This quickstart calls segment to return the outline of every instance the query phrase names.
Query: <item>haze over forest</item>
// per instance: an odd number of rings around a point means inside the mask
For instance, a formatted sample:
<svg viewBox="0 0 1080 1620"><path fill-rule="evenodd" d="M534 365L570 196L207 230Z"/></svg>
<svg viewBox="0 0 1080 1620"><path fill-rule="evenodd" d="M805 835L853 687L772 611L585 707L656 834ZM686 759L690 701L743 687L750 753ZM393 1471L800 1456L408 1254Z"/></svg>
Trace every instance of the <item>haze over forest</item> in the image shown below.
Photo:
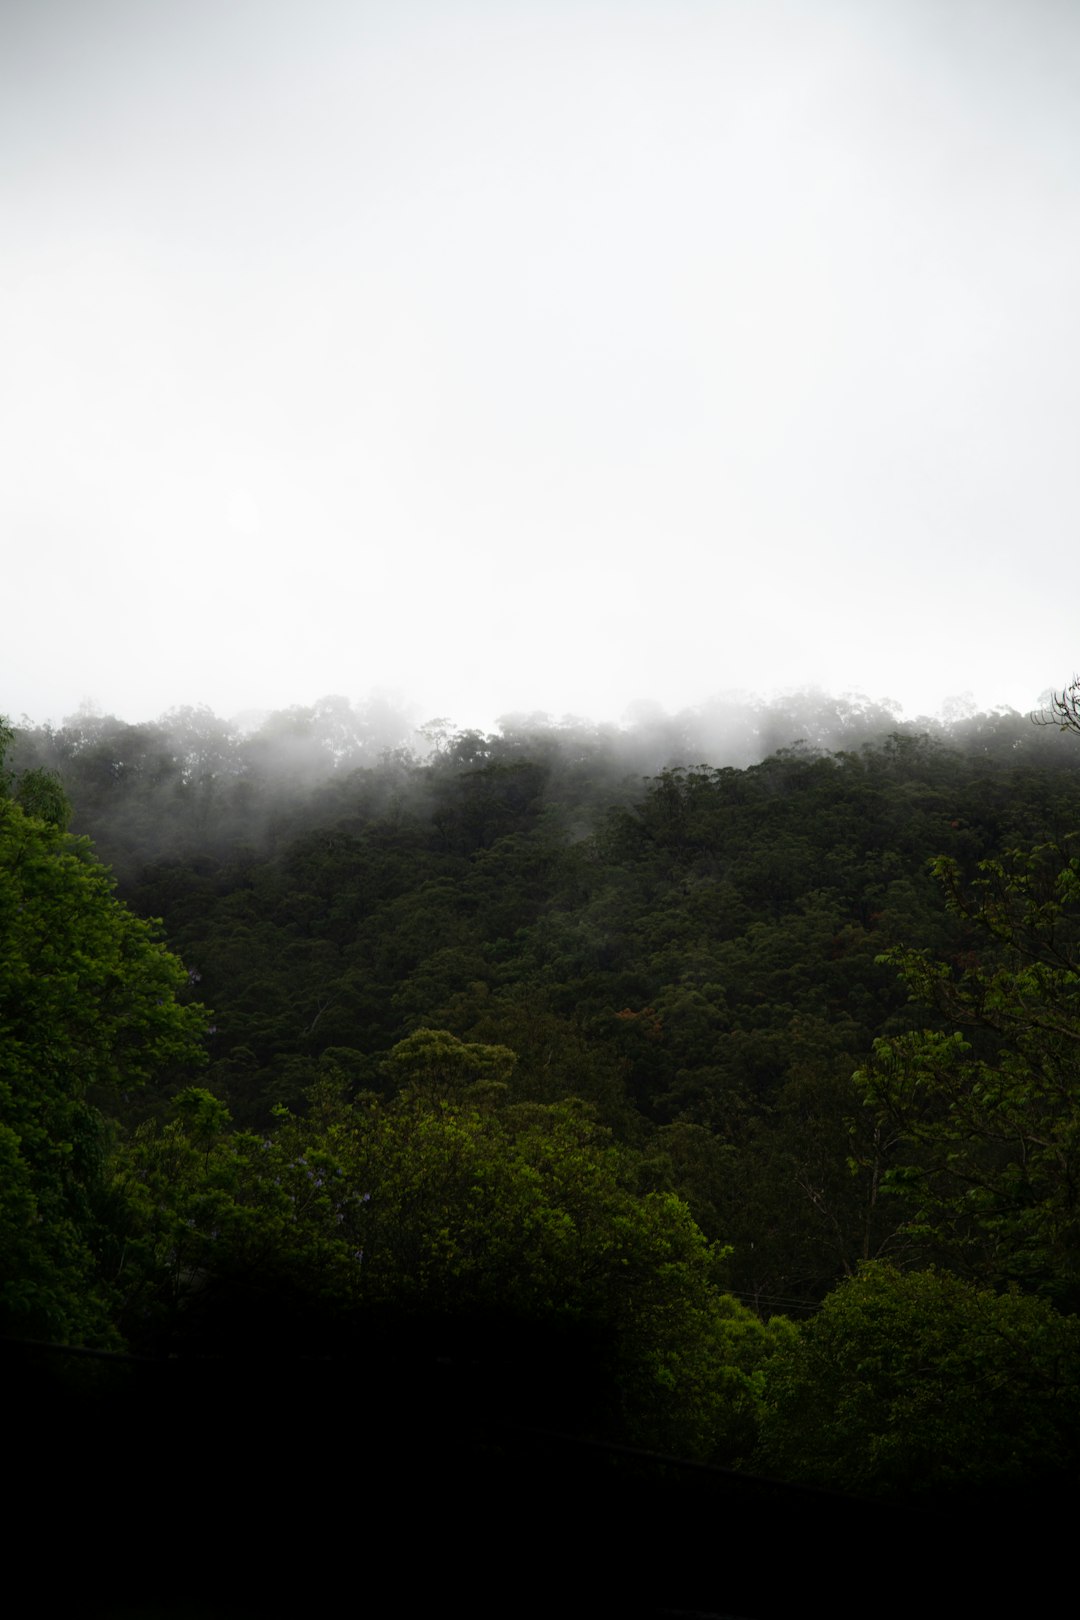
<svg viewBox="0 0 1080 1620"><path fill-rule="evenodd" d="M7 228L0 250L6 616L0 698L11 717L58 722L86 702L135 722L203 703L225 717L381 690L414 715L488 729L505 713L621 719L642 699L676 713L727 692L860 691L916 715L1034 705L1077 661L1074 606L1054 577L1076 530L1078 152L1080 13L1049 0L940 6L931 0L639 0L246 3L12 0L0 12L0 200Z"/></svg>

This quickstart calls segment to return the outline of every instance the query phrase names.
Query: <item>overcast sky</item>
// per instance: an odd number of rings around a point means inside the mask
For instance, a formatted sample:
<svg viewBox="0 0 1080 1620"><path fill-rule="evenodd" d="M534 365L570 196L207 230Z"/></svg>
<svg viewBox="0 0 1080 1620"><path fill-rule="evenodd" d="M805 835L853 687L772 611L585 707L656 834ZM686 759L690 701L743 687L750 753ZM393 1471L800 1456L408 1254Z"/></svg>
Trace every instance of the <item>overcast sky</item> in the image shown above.
<svg viewBox="0 0 1080 1620"><path fill-rule="evenodd" d="M1025 709L1080 666L1080 625L1071 566L1080 514L1080 7L1072 0L229 0L4 0L0 7L0 713L58 719L88 699L133 721L202 701L224 714L387 688L467 725L520 709L616 718L637 698L679 707L723 690L819 686L900 700L908 713L935 712L954 693Z"/></svg>

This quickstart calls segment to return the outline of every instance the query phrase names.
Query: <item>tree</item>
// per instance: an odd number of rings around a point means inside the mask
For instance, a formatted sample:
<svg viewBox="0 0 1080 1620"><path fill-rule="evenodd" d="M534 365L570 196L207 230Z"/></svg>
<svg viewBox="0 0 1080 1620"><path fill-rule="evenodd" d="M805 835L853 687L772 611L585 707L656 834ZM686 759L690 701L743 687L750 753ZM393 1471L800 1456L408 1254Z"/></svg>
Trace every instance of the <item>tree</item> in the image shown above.
<svg viewBox="0 0 1080 1620"><path fill-rule="evenodd" d="M517 1104L501 1111L470 1104L437 1105L417 1094L374 1112L357 1137L356 1183L371 1193L355 1205L368 1304L440 1315L444 1321L481 1324L481 1354L496 1363L510 1344L515 1384L527 1391L526 1410L566 1423L560 1401L593 1432L681 1455L734 1460L754 1443L760 1368L787 1324L767 1328L721 1289L725 1251L706 1243L684 1203L672 1193L638 1191L638 1157L615 1144L580 1105Z"/></svg>
<svg viewBox="0 0 1080 1620"><path fill-rule="evenodd" d="M15 739L15 732L4 717L0 714L0 799L13 797L28 814L65 830L71 820L72 806L64 790L59 776L55 771L37 767L26 768L17 775L5 766L6 757Z"/></svg>
<svg viewBox="0 0 1080 1620"><path fill-rule="evenodd" d="M1058 693L1052 691L1044 695L1046 700L1043 708L1034 712L1031 717L1036 725L1055 726L1060 730L1080 733L1080 676L1074 676L1068 686Z"/></svg>
<svg viewBox="0 0 1080 1620"><path fill-rule="evenodd" d="M384 1067L397 1086L413 1090L432 1098L474 1096L485 1091L505 1092L506 1084L517 1062L516 1054L505 1046L463 1042L448 1031L421 1028L394 1046Z"/></svg>
<svg viewBox="0 0 1080 1620"><path fill-rule="evenodd" d="M222 1117L198 1088L180 1100L176 1118L162 1130L149 1125L124 1154L125 1196L142 1211L129 1236L140 1275L138 1307L148 1348L260 1354L267 1347L371 1356L380 1345L416 1363L480 1368L477 1398L498 1417L569 1427L685 1455L733 1460L753 1447L762 1365L786 1324L764 1325L719 1289L723 1254L707 1245L682 1202L670 1193L639 1193L637 1157L616 1146L579 1105L494 1107L491 1095L468 1088L454 1097L420 1083L388 1102L371 1096L350 1107L331 1085L315 1089L303 1119L280 1112L277 1129L260 1136L218 1132Z"/></svg>
<svg viewBox="0 0 1080 1620"><path fill-rule="evenodd" d="M0 1151L4 1166L0 1181L0 1319L6 1331L47 1338L99 1340L110 1337L104 1196L108 1130L94 1100L105 1093L138 1086L168 1065L200 1063L203 1009L181 1006L177 998L187 974L159 941L154 926L135 918L113 897L111 876L95 859L86 840L75 839L8 799L0 799Z"/></svg>
<svg viewBox="0 0 1080 1620"><path fill-rule="evenodd" d="M766 1367L759 1466L784 1478L849 1491L919 1497L986 1487L1016 1489L1072 1483L1080 1456L1080 1322L1060 1316L1046 1302L1015 1294L998 1295L937 1271L902 1273L882 1263L869 1263L828 1297L819 1313L782 1345Z"/></svg>

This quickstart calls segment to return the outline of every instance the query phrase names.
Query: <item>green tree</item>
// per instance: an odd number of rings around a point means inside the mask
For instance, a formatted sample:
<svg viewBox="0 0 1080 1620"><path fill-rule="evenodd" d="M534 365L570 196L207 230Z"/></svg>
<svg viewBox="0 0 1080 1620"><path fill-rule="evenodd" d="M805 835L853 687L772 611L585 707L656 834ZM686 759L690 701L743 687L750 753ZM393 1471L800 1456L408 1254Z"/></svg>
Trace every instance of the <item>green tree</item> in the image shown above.
<svg viewBox="0 0 1080 1620"><path fill-rule="evenodd" d="M172 1123L147 1127L124 1151L121 1176L127 1207L138 1213L130 1231L132 1331L151 1349L257 1350L294 1344L307 1352L361 1349L384 1337L483 1368L507 1415L567 1426L691 1456L735 1459L753 1446L763 1365L786 1325L768 1327L720 1290L723 1254L707 1244L680 1200L670 1193L640 1194L638 1162L574 1105L497 1107L471 1087L456 1098L412 1084L389 1102L369 1096L351 1108L330 1084L315 1088L303 1118L280 1112L277 1128L261 1135L220 1132L221 1115L198 1087L182 1098Z"/></svg>
<svg viewBox="0 0 1080 1620"><path fill-rule="evenodd" d="M396 1087L416 1090L429 1097L451 1097L486 1091L495 1095L506 1090L506 1084L516 1064L516 1054L505 1046L463 1042L447 1031L421 1028L393 1047L385 1066Z"/></svg>
<svg viewBox="0 0 1080 1620"><path fill-rule="evenodd" d="M502 1112L474 1106L434 1107L424 1097L406 1098L390 1109L377 1109L358 1141L360 1182L371 1194L357 1206L369 1301L419 1311L577 1331L596 1359L580 1371L603 1386L592 1419L607 1433L688 1455L708 1455L738 1434L745 1441L755 1398L751 1374L769 1339L754 1317L719 1292L723 1255L706 1244L684 1204L671 1193L638 1193L636 1161L574 1105L518 1105Z"/></svg>
<svg viewBox="0 0 1080 1620"><path fill-rule="evenodd" d="M0 1178L0 1318L7 1332L72 1340L109 1336L108 1223L103 1209L108 1133L94 1098L139 1085L168 1066L201 1061L202 1009L181 1006L176 997L187 979L182 965L160 944L153 926L137 919L114 899L111 875L95 860L85 840L76 840L9 800L0 800L0 1144L5 1172Z"/></svg>
<svg viewBox="0 0 1080 1620"><path fill-rule="evenodd" d="M16 774L6 766L7 756L15 740L15 732L7 720L0 715L0 798L13 797L27 813L65 830L71 820L72 808L57 772L39 767L29 767Z"/></svg>
<svg viewBox="0 0 1080 1620"><path fill-rule="evenodd" d="M72 807L56 772L35 768L23 772L19 778L14 797L28 815L47 822L65 831L72 816Z"/></svg>
<svg viewBox="0 0 1080 1620"><path fill-rule="evenodd" d="M937 1271L902 1273L882 1263L869 1263L827 1297L821 1311L784 1344L766 1366L759 1467L788 1479L862 1493L922 1496L989 1487L1016 1489L1072 1483L1080 1457L1080 1322L1059 1315L1047 1302L1016 1294L998 1295Z"/></svg>

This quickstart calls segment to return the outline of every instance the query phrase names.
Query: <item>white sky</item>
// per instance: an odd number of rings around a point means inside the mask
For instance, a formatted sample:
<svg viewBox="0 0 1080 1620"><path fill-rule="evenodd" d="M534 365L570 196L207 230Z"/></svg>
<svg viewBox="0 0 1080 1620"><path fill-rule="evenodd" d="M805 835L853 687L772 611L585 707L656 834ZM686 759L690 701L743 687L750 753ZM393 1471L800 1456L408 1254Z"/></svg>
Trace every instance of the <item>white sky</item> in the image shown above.
<svg viewBox="0 0 1080 1620"><path fill-rule="evenodd" d="M640 697L679 707L717 691L817 685L901 700L907 712L933 712L954 692L1026 709L1080 665L1080 629L1069 566L1080 510L1080 6L1068 0L288 0L1 0L0 32L0 712L58 719L87 698L132 720L202 701L224 714L388 687L463 725L533 708L615 719Z"/></svg>

